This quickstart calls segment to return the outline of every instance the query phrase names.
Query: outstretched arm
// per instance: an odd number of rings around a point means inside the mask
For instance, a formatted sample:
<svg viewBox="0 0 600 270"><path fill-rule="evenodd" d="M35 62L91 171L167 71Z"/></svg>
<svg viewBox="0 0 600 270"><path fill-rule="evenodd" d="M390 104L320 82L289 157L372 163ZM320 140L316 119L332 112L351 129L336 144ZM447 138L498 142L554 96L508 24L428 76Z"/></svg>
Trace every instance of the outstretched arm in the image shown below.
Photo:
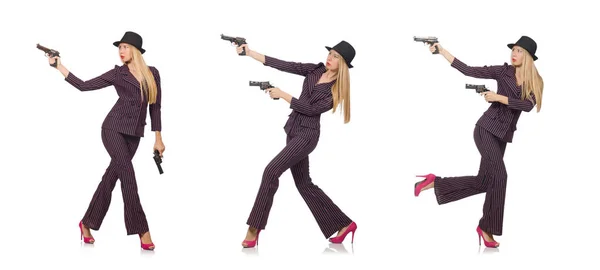
<svg viewBox="0 0 600 270"><path fill-rule="evenodd" d="M286 72L302 76L306 76L318 66L317 64L305 63L286 61L281 60L276 58L264 55L252 50L251 51L246 43L237 48L239 54L244 48L248 56L249 56L267 66Z"/></svg>
<svg viewBox="0 0 600 270"><path fill-rule="evenodd" d="M113 84L115 78L116 70L114 69L110 70L99 76L95 78L91 79L87 81L83 81L73 74L65 67L62 64L59 57L49 57L49 63L52 64L57 61L57 68L65 78L65 80L76 88L81 91L88 91L100 89L109 86Z"/></svg>
<svg viewBox="0 0 600 270"><path fill-rule="evenodd" d="M451 53L446 50L438 43L437 43L429 48L433 51L437 47L440 54L444 56L446 60L450 63L452 67L456 69L460 72L467 76L476 78L487 79L497 79L499 75L503 69L503 66L499 65L493 66L473 67L466 64L454 57Z"/></svg>

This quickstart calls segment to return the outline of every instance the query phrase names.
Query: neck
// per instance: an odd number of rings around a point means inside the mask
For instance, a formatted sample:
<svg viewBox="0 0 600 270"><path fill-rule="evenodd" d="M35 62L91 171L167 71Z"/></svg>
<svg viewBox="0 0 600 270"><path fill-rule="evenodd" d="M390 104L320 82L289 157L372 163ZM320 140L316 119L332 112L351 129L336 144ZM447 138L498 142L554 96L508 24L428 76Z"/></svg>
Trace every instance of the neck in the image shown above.
<svg viewBox="0 0 600 270"><path fill-rule="evenodd" d="M336 75L337 77L337 71L327 70L325 73L325 75L329 78L335 78Z"/></svg>

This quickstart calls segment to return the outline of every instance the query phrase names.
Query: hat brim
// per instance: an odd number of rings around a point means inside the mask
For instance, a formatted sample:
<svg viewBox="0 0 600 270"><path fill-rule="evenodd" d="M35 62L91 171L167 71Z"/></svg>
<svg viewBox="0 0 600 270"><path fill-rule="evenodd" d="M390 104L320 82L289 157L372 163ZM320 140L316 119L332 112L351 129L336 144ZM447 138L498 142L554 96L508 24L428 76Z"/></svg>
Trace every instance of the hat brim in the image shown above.
<svg viewBox="0 0 600 270"><path fill-rule="evenodd" d="M511 49L516 45L517 45L519 44L511 43L506 45L508 46L507 47ZM538 57L534 55L532 55L532 57L534 61L538 59Z"/></svg>
<svg viewBox="0 0 600 270"><path fill-rule="evenodd" d="M113 42L113 45L116 47L118 47L120 43L125 43L129 44L129 43L121 41L117 41ZM145 53L145 49L141 48L139 48L135 47L141 52L139 53L143 54Z"/></svg>
<svg viewBox="0 0 600 270"><path fill-rule="evenodd" d="M327 46L324 47L329 51L332 49L331 47ZM349 63L347 63L348 67L349 68L353 68L353 66Z"/></svg>

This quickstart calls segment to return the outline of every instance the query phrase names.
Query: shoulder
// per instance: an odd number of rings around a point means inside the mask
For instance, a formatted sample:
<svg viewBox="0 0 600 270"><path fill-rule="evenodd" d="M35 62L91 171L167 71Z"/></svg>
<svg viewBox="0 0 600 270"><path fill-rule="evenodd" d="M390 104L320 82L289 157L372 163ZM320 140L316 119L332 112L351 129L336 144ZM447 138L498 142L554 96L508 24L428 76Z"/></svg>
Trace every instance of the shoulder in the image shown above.
<svg viewBox="0 0 600 270"><path fill-rule="evenodd" d="M503 65L499 65L497 66L500 72L499 73L503 76L512 76L515 72L515 68L512 64L508 64L506 61Z"/></svg>
<svg viewBox="0 0 600 270"><path fill-rule="evenodd" d="M319 75L324 72L326 71L326 67L325 67L324 63L320 62L312 65L314 66L311 72Z"/></svg>
<svg viewBox="0 0 600 270"><path fill-rule="evenodd" d="M160 74L157 68L153 66L148 66L148 67L152 73L155 78L160 78Z"/></svg>

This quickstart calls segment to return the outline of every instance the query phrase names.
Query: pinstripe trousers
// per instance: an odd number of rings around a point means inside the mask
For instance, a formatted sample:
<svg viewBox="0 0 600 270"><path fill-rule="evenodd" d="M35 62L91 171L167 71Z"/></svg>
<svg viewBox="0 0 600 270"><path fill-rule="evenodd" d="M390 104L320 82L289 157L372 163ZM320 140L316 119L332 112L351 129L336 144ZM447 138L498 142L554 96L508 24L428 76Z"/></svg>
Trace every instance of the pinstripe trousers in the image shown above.
<svg viewBox="0 0 600 270"><path fill-rule="evenodd" d="M296 186L301 196L309 208L325 238L327 238L343 228L351 224L352 220L344 214L341 210L317 185L313 184L309 172L309 159L308 155L315 149L318 142L318 137L306 136L291 136L287 135L287 144L283 149L266 167L264 171L261 184L252 209L247 222L248 225L261 230L266 227L267 222L274 197L279 185L279 177L288 169L290 169Z"/></svg>
<svg viewBox="0 0 600 270"><path fill-rule="evenodd" d="M132 162L140 141L140 137L126 135L113 130L106 129L102 129L102 140L105 147L111 158L111 161L102 178L102 179L95 192L82 221L87 226L91 229L95 230L99 229L111 203L111 194L119 178L121 182L121 187L124 203L124 212L127 235L140 234L149 231L147 221L139 199L135 174Z"/></svg>
<svg viewBox="0 0 600 270"><path fill-rule="evenodd" d="M434 189L438 204L444 204L455 201L474 195L485 192L486 194L483 210L483 215L478 224L482 230L494 235L502 235L504 207L507 182L507 172L503 158L507 143L501 140L483 128L476 125L474 132L474 137L475 143L481 155L481 160L478 174L474 176L448 177L439 177L434 180Z"/></svg>

